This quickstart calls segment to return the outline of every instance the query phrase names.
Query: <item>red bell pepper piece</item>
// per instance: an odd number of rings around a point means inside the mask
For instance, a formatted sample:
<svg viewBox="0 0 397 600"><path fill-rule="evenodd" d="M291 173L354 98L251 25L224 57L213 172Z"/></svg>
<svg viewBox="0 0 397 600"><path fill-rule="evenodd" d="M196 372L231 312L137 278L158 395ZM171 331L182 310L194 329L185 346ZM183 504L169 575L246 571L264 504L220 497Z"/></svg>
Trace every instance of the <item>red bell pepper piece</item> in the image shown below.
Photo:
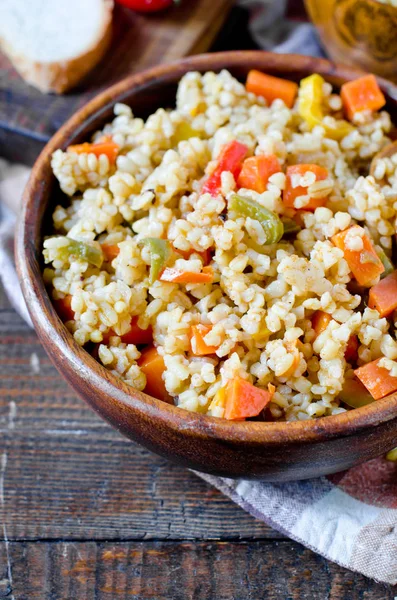
<svg viewBox="0 0 397 600"><path fill-rule="evenodd" d="M209 193L214 197L220 193L221 185L221 176L222 172L227 171L231 172L236 180L237 179L242 167L242 163L248 152L248 148L249 147L235 140L223 146L215 169L203 185L202 193Z"/></svg>

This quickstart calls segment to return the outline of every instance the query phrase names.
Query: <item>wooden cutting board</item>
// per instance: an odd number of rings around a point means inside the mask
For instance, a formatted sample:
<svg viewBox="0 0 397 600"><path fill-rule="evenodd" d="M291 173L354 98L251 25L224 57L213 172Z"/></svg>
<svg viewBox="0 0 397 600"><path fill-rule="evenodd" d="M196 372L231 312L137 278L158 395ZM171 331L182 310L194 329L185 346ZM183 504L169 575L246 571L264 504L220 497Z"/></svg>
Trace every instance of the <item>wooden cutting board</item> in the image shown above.
<svg viewBox="0 0 397 600"><path fill-rule="evenodd" d="M99 92L127 75L160 63L169 62L187 55L206 51L214 40L227 16L233 0L185 0L168 11L151 15L141 15L118 5L114 12L114 30L112 44L106 56L103 60L78 88L63 96L44 94L24 82L14 70L6 57L0 54L0 155L15 161L32 164L43 146L51 136L65 121L73 113Z"/></svg>

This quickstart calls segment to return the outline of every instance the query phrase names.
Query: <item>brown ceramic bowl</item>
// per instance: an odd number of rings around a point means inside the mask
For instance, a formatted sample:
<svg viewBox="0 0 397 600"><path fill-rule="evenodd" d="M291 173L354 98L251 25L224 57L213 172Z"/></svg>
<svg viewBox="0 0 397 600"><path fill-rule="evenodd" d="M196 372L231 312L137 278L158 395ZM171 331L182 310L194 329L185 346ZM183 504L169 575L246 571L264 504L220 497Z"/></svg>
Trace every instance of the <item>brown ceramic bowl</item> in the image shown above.
<svg viewBox="0 0 397 600"><path fill-rule="evenodd" d="M174 105L176 83L185 72L228 69L243 81L251 68L297 80L316 71L336 86L359 75L357 71L335 66L329 61L294 55L279 55L262 52L230 52L189 58L170 65L157 67L124 80L95 98L69 120L51 140L38 158L25 191L16 247L19 274L25 298L39 337L55 365L80 396L85 400L106 420L125 435L152 450L190 468L227 477L242 477L278 481L302 479L337 472L377 456L397 445L397 394L362 408L335 416L294 423L231 422L182 410L134 390L114 376L77 345L57 315L42 280L42 236L50 230L51 212L60 195L59 188L49 166L52 151L88 139L91 133L110 119L112 106L119 101L131 104L135 114L145 116L157 107ZM396 119L397 109L397 89L393 84L379 80L388 100L388 108Z"/></svg>

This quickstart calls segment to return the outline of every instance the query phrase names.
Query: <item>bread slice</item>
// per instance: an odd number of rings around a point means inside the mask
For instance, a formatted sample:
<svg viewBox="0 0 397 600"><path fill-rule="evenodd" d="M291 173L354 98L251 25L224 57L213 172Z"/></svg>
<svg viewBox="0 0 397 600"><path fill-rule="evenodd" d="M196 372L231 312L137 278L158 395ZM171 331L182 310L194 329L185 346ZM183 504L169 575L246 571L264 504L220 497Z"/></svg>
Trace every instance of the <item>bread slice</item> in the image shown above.
<svg viewBox="0 0 397 600"><path fill-rule="evenodd" d="M102 58L111 40L113 0L0 0L0 46L10 59L16 69L27 82L44 92L63 93L76 85Z"/></svg>

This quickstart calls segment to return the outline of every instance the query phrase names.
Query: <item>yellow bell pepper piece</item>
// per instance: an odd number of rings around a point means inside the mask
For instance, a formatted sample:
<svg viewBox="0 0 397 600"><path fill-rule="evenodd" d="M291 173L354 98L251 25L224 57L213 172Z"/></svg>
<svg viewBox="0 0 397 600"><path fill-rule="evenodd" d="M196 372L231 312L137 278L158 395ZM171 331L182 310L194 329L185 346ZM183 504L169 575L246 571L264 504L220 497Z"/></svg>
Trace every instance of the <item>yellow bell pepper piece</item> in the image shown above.
<svg viewBox="0 0 397 600"><path fill-rule="evenodd" d="M193 137L201 137L201 133L196 130L187 122L184 121L177 124L174 134L172 137L172 144L175 145L182 141L185 141Z"/></svg>
<svg viewBox="0 0 397 600"><path fill-rule="evenodd" d="M263 344L267 343L271 334L270 330L265 326L262 326L259 332L255 334L252 335L252 338L256 343Z"/></svg>
<svg viewBox="0 0 397 600"><path fill-rule="evenodd" d="M352 127L346 120L336 120L334 125L324 124L323 120L324 116L322 108L323 96L323 89L324 79L318 74L314 74L300 81L299 96L299 101L298 110L300 115L308 124L310 128L320 125L325 129L327 137L337 140L341 140L352 131Z"/></svg>
<svg viewBox="0 0 397 600"><path fill-rule="evenodd" d="M308 124L311 128L321 123L323 118L322 106L323 92L323 86L324 80L319 74L314 74L302 80L301 79L299 90L299 114Z"/></svg>
<svg viewBox="0 0 397 600"><path fill-rule="evenodd" d="M335 124L331 126L323 123L323 126L325 129L327 137L339 141L348 135L353 129L353 128L347 121L343 120L334 120Z"/></svg>
<svg viewBox="0 0 397 600"><path fill-rule="evenodd" d="M214 397L210 405L208 410L212 410L217 407L222 408L226 407L225 406L226 398L225 391L225 387L220 387L222 388L219 388Z"/></svg>
<svg viewBox="0 0 397 600"><path fill-rule="evenodd" d="M397 462L397 448L394 448L386 454L386 459L393 462Z"/></svg>

